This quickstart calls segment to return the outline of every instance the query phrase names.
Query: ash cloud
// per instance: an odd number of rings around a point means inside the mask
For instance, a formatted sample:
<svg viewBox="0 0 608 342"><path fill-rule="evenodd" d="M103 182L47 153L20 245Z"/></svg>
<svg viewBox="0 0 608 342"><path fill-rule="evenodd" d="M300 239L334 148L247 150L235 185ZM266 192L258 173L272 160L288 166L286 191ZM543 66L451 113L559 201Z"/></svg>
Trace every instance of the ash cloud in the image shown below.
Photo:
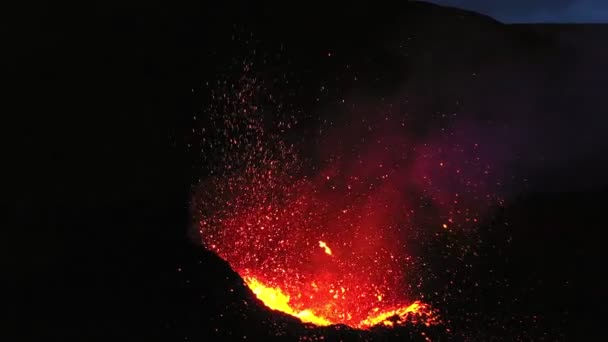
<svg viewBox="0 0 608 342"><path fill-rule="evenodd" d="M513 37L493 42L491 46L482 46L474 35L456 51L439 45L425 48L438 50L425 53L412 50L387 48L397 46L393 40L382 47L369 49L394 64L375 66L374 74L391 74L391 82L386 82L384 91L378 95L377 86L370 84L356 85L349 96L343 96L344 105L323 110L323 115L336 116L328 113L343 110L346 120L359 121L371 112L382 120L389 112L395 126L403 123L408 126L407 135L413 145L427 143L431 144L455 134L473 144L478 144L484 160L492 166L492 171L502 184L506 194L514 194L519 191L542 192L558 192L579 191L595 187L605 187L608 183L604 175L608 172L608 143L603 137L608 121L605 116L607 106L602 94L603 83L608 77L608 67L599 61L608 55L606 48L590 43L599 34L581 32L576 36L572 33L534 31L525 33L536 38L529 44L512 43ZM498 56L481 59L478 63L472 61L486 49ZM415 42L418 37L414 35L409 45L424 44Z"/></svg>

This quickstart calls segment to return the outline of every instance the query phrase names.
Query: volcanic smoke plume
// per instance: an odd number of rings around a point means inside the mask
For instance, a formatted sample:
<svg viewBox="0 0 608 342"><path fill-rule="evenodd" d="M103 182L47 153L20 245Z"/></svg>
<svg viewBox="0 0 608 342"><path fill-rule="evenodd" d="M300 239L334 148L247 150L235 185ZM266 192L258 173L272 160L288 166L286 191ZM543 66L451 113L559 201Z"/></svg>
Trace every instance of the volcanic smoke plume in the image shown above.
<svg viewBox="0 0 608 342"><path fill-rule="evenodd" d="M351 327L365 329L379 324L392 325L410 321L430 325L440 321L437 309L425 303L419 289L426 273L424 256L418 255L412 246L439 234L456 234L475 225L484 209L498 200L488 186L492 169L480 159L479 145L456 132L444 135L432 141L417 141L408 138L407 122L397 113L371 108L352 114L344 125L325 125L312 137L304 137L300 144L288 143L298 132L298 115L287 113L256 80L245 77L235 84L221 83L213 94L214 106L210 109L202 130L203 153L209 166L207 178L200 183L193 200L199 232L204 246L226 260L243 278L251 290L268 306L317 325L345 324ZM302 157L302 146L320 146L314 156Z"/></svg>

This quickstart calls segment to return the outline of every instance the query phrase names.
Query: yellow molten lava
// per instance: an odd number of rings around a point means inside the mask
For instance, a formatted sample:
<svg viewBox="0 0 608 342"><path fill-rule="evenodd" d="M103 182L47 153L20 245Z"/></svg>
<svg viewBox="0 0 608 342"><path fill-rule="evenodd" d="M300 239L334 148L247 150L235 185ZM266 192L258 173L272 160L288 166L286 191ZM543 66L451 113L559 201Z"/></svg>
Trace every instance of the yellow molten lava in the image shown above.
<svg viewBox="0 0 608 342"><path fill-rule="evenodd" d="M332 255L332 251L327 244L323 241L319 241L319 246L324 249L324 252L329 255Z"/></svg>
<svg viewBox="0 0 608 342"><path fill-rule="evenodd" d="M297 310L290 305L290 296L286 294L278 287L271 287L264 284L254 277L245 277L245 282L255 295L267 306L271 309L285 313L298 318L303 322L310 323L320 326L326 326L339 323L320 316L309 310ZM378 312L379 308L374 309L374 314L354 325L351 327L362 329L366 329L381 324L388 326L392 326L396 323L403 323L409 315L425 314L429 315L424 323L426 325L436 324L436 317L430 315L430 308L425 304L417 301L407 306L400 307L392 310Z"/></svg>
<svg viewBox="0 0 608 342"><path fill-rule="evenodd" d="M245 277L245 282L255 295L267 306L271 309L283 312L298 318L304 322L311 323L321 326L331 325L333 323L325 319L315 315L311 310L305 310L299 311L292 308L289 303L290 297L282 292L280 288L274 288L266 286L255 278L251 277Z"/></svg>
<svg viewBox="0 0 608 342"><path fill-rule="evenodd" d="M392 326L396 323L393 322L402 322L407 315L413 314L420 313L423 308L424 304L417 301L408 306L379 313L364 320L360 324L360 326L369 327L381 324L388 326ZM394 316L395 320L391 320Z"/></svg>

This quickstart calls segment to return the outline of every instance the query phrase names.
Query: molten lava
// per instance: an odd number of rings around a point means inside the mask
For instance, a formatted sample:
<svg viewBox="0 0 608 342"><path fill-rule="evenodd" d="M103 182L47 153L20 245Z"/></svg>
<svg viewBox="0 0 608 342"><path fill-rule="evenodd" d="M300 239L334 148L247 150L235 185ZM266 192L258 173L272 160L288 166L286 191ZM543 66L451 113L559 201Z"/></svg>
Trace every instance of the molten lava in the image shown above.
<svg viewBox="0 0 608 342"><path fill-rule="evenodd" d="M325 317L315 314L312 310L308 309L301 310L295 309L290 305L290 296L284 294L280 288L274 288L266 286L255 278L251 277L246 277L245 282L252 291L265 305L274 310L283 312L298 318L302 321L308 323L312 323L319 326L325 326L342 322L338 321L333 321ZM388 326L392 326L396 323L403 322L405 318L415 315L418 317L425 316L424 324L429 325L437 323L428 305L417 301L407 306L405 306L390 310L380 311L379 307L374 308L370 314L369 317L351 326L363 329L375 326L381 324ZM380 295L378 299L382 300Z"/></svg>
<svg viewBox="0 0 608 342"><path fill-rule="evenodd" d="M280 311L301 319L303 322L312 323L321 326L326 326L332 324L332 322L322 317L317 316L310 310L302 310L300 311L296 310L290 306L290 297L282 292L281 288L274 288L268 287L252 277L246 277L245 282L252 291L265 305L274 310Z"/></svg>

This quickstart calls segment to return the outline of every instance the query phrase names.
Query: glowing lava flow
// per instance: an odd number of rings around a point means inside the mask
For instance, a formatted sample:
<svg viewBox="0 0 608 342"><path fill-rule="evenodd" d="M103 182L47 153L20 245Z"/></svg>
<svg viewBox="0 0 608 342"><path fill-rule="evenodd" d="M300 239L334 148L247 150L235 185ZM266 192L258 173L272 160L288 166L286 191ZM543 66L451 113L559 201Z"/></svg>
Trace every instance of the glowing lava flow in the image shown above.
<svg viewBox="0 0 608 342"><path fill-rule="evenodd" d="M301 319L303 322L312 323L321 326L325 326L333 324L329 320L318 316L309 310L297 311L289 305L290 297L282 292L281 288L274 288L268 287L253 277L246 277L245 282L252 291L265 305L274 310L280 311Z"/></svg>
<svg viewBox="0 0 608 342"><path fill-rule="evenodd" d="M246 277L245 281L247 285L257 297L267 306L271 309L279 311L298 318L303 322L310 323L320 326L326 326L339 323L341 322L334 322L324 317L317 315L312 311L308 309L300 310L294 309L290 304L290 296L285 294L280 288L268 287L254 277ZM402 323L408 318L412 317L413 321L422 316L426 316L422 323L426 325L437 324L436 317L432 315L432 312L426 304L417 301L407 306L400 307L396 309L381 311L377 308L374 309L374 313L367 318L352 327L364 329L382 324L386 326Z"/></svg>

